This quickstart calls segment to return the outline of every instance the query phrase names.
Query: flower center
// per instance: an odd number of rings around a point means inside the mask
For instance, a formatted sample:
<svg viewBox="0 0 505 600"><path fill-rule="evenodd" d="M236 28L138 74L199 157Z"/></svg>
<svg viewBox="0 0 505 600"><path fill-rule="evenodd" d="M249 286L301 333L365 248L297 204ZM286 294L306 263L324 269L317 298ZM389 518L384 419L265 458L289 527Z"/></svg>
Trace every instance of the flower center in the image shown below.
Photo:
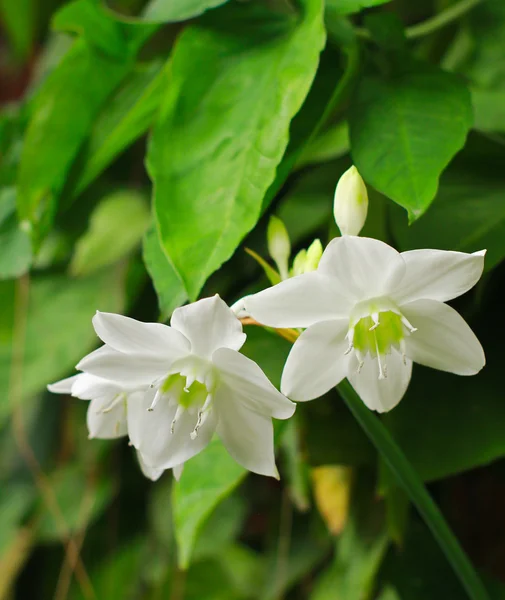
<svg viewBox="0 0 505 600"><path fill-rule="evenodd" d="M169 403L177 406L170 428L170 434L174 433L176 425L182 414L186 411L190 414L197 414L197 420L194 428L190 435L191 439L195 439L198 435L199 430L206 420L212 409L213 396L217 383L217 371L210 363L196 357L188 357L175 363L170 373L150 385L158 388L152 403L148 410L153 411L160 400L168 401Z"/></svg>
<svg viewBox="0 0 505 600"><path fill-rule="evenodd" d="M356 306L351 316L349 329L346 337L349 342L349 347L345 354L353 352L358 361L358 374L364 363L364 359L367 354L378 361L379 379L386 379L387 373L386 355L391 354L391 349L395 348L402 354L404 363L406 363L405 346L405 336L417 331L394 305L386 299L376 299Z"/></svg>

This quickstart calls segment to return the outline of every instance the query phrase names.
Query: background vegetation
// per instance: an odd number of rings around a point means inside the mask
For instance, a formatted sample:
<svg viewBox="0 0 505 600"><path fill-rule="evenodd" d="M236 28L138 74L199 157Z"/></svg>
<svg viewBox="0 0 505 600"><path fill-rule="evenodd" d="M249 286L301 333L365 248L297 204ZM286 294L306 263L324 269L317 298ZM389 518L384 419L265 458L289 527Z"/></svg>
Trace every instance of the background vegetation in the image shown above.
<svg viewBox="0 0 505 600"><path fill-rule="evenodd" d="M0 598L228 600L257 599L366 600L457 600L469 597L418 513L337 393L299 407L295 419L277 433L281 482L247 474L227 456L217 441L188 464L179 485L168 472L155 484L144 479L126 442L88 441L85 422L86 403L45 393L46 384L70 374L78 360L98 344L90 320L95 310L122 312L143 320L167 319L175 306L217 292L229 303L268 284L261 268L243 251L246 246L266 258L266 227L270 213L284 220L296 252L318 237L325 243L338 233L332 219L332 195L339 176L354 162L370 188L370 212L364 232L402 249L431 247L471 252L487 247L486 274L475 290L454 303L482 339L489 365L475 378L461 378L416 366L412 383L402 404L381 419L434 497L488 587L490 598L505 598L505 423L503 294L505 246L505 7L503 0L391 0L150 0L116 0L108 6L93 0L0 0L0 392ZM278 385L289 342L250 326L246 350Z"/></svg>

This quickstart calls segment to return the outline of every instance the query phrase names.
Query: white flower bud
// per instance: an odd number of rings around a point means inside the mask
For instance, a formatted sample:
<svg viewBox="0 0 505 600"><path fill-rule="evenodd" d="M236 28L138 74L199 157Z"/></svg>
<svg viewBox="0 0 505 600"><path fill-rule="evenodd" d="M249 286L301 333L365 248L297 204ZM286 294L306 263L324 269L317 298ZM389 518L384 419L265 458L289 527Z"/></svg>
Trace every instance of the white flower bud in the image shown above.
<svg viewBox="0 0 505 600"><path fill-rule="evenodd" d="M320 239L315 239L312 243L307 250L306 262L304 272L308 272L316 270L319 264L319 262L323 253L323 248Z"/></svg>
<svg viewBox="0 0 505 600"><path fill-rule="evenodd" d="M267 241L269 253L275 262L277 266L282 280L289 278L288 263L291 252L291 246L289 236L284 223L278 218L274 216L271 216L268 226L267 233Z"/></svg>
<svg viewBox="0 0 505 600"><path fill-rule="evenodd" d="M342 235L352 235L357 236L361 230L365 222L368 208L368 196L366 187L364 182L355 166L352 166L342 175L337 184L335 192L334 203L334 217Z"/></svg>

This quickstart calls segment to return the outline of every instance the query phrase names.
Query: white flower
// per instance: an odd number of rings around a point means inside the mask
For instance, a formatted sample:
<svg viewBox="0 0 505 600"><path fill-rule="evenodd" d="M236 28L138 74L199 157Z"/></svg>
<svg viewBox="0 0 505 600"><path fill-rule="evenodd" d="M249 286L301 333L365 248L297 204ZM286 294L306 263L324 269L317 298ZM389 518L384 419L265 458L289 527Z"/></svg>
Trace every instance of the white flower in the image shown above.
<svg viewBox="0 0 505 600"><path fill-rule="evenodd" d="M244 299L245 308L250 315L264 325L280 328L287 327L307 328L296 341L289 356L283 373L281 391L292 399L303 401L319 397L347 377L369 409L385 412L394 407L403 397L411 377L412 362L461 375L475 375L485 364L484 352L478 340L461 316L444 302L461 295L474 286L482 274L485 251L470 254L437 250L416 250L402 253L375 239L346 236L332 240L323 254L317 271L299 276Z"/></svg>
<svg viewBox="0 0 505 600"><path fill-rule="evenodd" d="M151 467L167 469L183 463L203 449L216 431L232 457L245 468L260 474L277 476L274 457L272 417L286 419L294 413L295 405L276 390L256 364L238 352L245 340L241 323L218 295L175 310L171 320L171 327L155 323L144 323L118 315L98 312L93 319L95 330L106 345L82 359L76 368L124 387L146 390L141 402L128 402L128 431L133 444Z"/></svg>
<svg viewBox="0 0 505 600"><path fill-rule="evenodd" d="M358 235L364 225L367 216L368 206L368 196L366 187L364 182L355 166L352 166L342 175L337 184L334 197L334 215L336 223L343 235Z"/></svg>
<svg viewBox="0 0 505 600"><path fill-rule="evenodd" d="M90 438L113 439L128 435L128 404L142 402L144 396L143 392L132 392L124 389L112 382L85 373L81 373L46 386L52 393L68 394L83 400L90 400L87 413L87 424ZM145 476L154 481L160 477L165 469L155 469L149 466L138 450L137 456L141 469ZM176 479L180 477L183 464L173 468Z"/></svg>

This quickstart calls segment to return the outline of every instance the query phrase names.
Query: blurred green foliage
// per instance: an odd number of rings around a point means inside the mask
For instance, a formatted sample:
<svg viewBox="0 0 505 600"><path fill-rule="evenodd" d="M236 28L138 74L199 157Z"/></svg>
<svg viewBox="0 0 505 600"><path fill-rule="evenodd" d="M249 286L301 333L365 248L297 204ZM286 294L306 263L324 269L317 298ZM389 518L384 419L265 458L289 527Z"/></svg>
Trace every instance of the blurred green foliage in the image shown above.
<svg viewBox="0 0 505 600"><path fill-rule="evenodd" d="M382 420L437 500L486 582L491 599L505 598L505 460L505 414L502 383L505 232L505 8L503 0L326 0L116 0L105 3L97 0L0 0L0 598L230 600L310 599L315 600L462 600L467 597L423 523L393 482L373 447L336 393L299 407L294 421L276 430L281 482L247 474L215 443L186 465L180 483L167 473L155 484L142 478L132 451L124 442L87 441L84 402L46 394L45 385L70 374L80 358L98 344L90 323L95 310L127 313L143 320L164 320L185 301L217 292L230 303L269 284L244 247L267 259L266 230L270 213L284 221L295 253L319 237L324 244L336 234L331 202L337 180L353 161L369 186L370 210L364 233L403 249L430 247L469 252L487 248L486 275L475 290L455 303L480 336L489 362L480 376L468 379L417 367L405 400ZM249 326L245 354L257 361L276 385L291 344L270 332ZM348 466L353 474L342 494L350 497L349 507L335 503L328 481L310 476L319 465ZM327 497L343 529L335 534L315 498Z"/></svg>

